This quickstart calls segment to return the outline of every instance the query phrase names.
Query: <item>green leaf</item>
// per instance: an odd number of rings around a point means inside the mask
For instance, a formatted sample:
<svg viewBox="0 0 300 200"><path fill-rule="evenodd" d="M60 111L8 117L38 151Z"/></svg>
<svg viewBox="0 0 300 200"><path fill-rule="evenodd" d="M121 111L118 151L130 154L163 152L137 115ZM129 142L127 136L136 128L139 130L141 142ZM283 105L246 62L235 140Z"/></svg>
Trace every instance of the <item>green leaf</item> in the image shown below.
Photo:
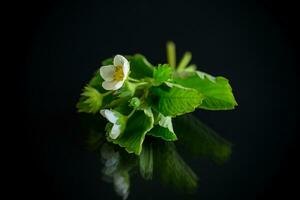
<svg viewBox="0 0 300 200"><path fill-rule="evenodd" d="M173 141L177 140L177 137L174 132L172 132L166 128L156 125L157 126L155 126L146 134L149 135L156 137L162 138L164 140L169 141Z"/></svg>
<svg viewBox="0 0 300 200"><path fill-rule="evenodd" d="M169 131L174 133L172 122L172 118L169 116L166 117L160 113L158 115L158 124L162 127L167 128Z"/></svg>
<svg viewBox="0 0 300 200"><path fill-rule="evenodd" d="M145 143L144 142L142 151L139 157L140 174L141 174L143 178L147 180L152 179L153 171L153 153L152 144L149 144Z"/></svg>
<svg viewBox="0 0 300 200"><path fill-rule="evenodd" d="M197 90L183 87L182 86L168 83L165 87L152 87L151 89L152 95L151 93L153 107L159 111L161 113L166 116L170 116L173 117L194 111L194 109L200 105L202 101L203 97Z"/></svg>
<svg viewBox="0 0 300 200"><path fill-rule="evenodd" d="M107 92L102 86L103 79L102 78L100 75L100 74L99 70L95 70L97 71L94 74L94 75L90 81L89 80L88 86L92 87L98 90L99 92L103 93Z"/></svg>
<svg viewBox="0 0 300 200"><path fill-rule="evenodd" d="M223 110L234 109L237 103L232 92L232 89L227 79L223 77L214 77L210 75L203 72L198 71L193 73L184 73L180 74L174 79L175 83L179 84L185 87L192 88L198 90L204 97L202 104L198 107L201 108L211 110Z"/></svg>
<svg viewBox="0 0 300 200"><path fill-rule="evenodd" d="M111 58L107 58L101 62L102 66L113 65L113 57L109 57Z"/></svg>
<svg viewBox="0 0 300 200"><path fill-rule="evenodd" d="M172 77L172 75L173 69L167 64L163 64L165 65L158 65L158 67L154 69L153 74L154 81L156 85L159 85L168 80Z"/></svg>
<svg viewBox="0 0 300 200"><path fill-rule="evenodd" d="M147 60L144 56L139 54L135 54L135 55L129 58L128 57L130 64L130 77L138 79L149 77L152 77L154 68Z"/></svg>
<svg viewBox="0 0 300 200"><path fill-rule="evenodd" d="M230 157L231 153L231 144L227 141L221 137L214 131L208 127L204 124L198 119L191 114L188 114L174 119L174 128L178 137L178 141L176 144L180 145L190 151L194 155L210 159L216 163L220 164L226 161Z"/></svg>
<svg viewBox="0 0 300 200"><path fill-rule="evenodd" d="M174 132L173 128L172 121L171 117L166 117L159 113L157 119L155 120L159 121L156 123L159 125L154 126L154 128L150 130L147 134L155 137L159 137L167 141L173 141L177 140L177 137Z"/></svg>
<svg viewBox="0 0 300 200"><path fill-rule="evenodd" d="M86 86L81 94L81 96L77 105L78 112L95 113L99 111L102 105L103 95L100 93L94 88L90 86Z"/></svg>
<svg viewBox="0 0 300 200"><path fill-rule="evenodd" d="M164 184L172 186L179 190L186 192L192 192L196 189L197 185L197 181L198 179L196 175L193 171L184 161L177 152L175 146L173 142L166 142L161 140L159 141L155 141L152 143L153 147L154 169L155 174L159 177Z"/></svg>
<svg viewBox="0 0 300 200"><path fill-rule="evenodd" d="M116 140L112 140L112 142L121 146L121 147L125 147L126 151L130 153L134 153L138 155L141 153L142 147L143 142L146 134L153 126L154 121L153 116L153 115L150 108L149 108L142 111L135 111L135 113L128 119L127 124L125 130Z"/></svg>
<svg viewBox="0 0 300 200"><path fill-rule="evenodd" d="M125 81L124 85L117 91L118 97L122 98L125 97L132 97L134 94L136 90L136 84L132 83L128 82L130 81Z"/></svg>

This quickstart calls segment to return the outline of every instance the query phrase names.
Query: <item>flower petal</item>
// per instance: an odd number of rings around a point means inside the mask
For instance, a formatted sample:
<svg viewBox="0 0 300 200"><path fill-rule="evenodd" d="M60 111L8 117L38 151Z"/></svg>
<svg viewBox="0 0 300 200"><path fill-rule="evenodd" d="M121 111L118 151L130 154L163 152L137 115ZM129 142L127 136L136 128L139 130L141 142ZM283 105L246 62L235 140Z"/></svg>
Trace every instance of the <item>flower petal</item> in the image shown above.
<svg viewBox="0 0 300 200"><path fill-rule="evenodd" d="M114 90L118 90L119 89L123 86L124 80L123 81L119 81L115 83Z"/></svg>
<svg viewBox="0 0 300 200"><path fill-rule="evenodd" d="M106 90L117 90L122 87L122 86L124 82L124 80L122 81L105 81L102 83L102 87Z"/></svg>
<svg viewBox="0 0 300 200"><path fill-rule="evenodd" d="M112 81L114 77L115 70L115 66L111 65L106 65L108 66L102 66L100 69L100 74L102 78L106 81Z"/></svg>
<svg viewBox="0 0 300 200"><path fill-rule="evenodd" d="M104 109L99 112L102 114L103 118L104 117L110 122L114 124L115 123L117 122L118 118L114 113L112 113L114 112L108 109Z"/></svg>
<svg viewBox="0 0 300 200"><path fill-rule="evenodd" d="M124 57L120 55L116 55L114 58L113 64L115 65L113 66L122 66L126 63L128 63L127 59Z"/></svg>
<svg viewBox="0 0 300 200"><path fill-rule="evenodd" d="M100 109L100 114L104 117L106 118L105 111L107 109L102 109L101 111Z"/></svg>
<svg viewBox="0 0 300 200"><path fill-rule="evenodd" d="M124 61L123 68L124 79L126 79L128 75L130 68L129 61L128 63L127 59L125 63Z"/></svg>
<svg viewBox="0 0 300 200"><path fill-rule="evenodd" d="M121 126L116 124L114 124L111 130L110 134L109 134L112 139L115 139L120 135L121 131Z"/></svg>
<svg viewBox="0 0 300 200"><path fill-rule="evenodd" d="M105 81L102 83L102 87L106 90L117 90L115 88L115 84L116 86L117 81Z"/></svg>

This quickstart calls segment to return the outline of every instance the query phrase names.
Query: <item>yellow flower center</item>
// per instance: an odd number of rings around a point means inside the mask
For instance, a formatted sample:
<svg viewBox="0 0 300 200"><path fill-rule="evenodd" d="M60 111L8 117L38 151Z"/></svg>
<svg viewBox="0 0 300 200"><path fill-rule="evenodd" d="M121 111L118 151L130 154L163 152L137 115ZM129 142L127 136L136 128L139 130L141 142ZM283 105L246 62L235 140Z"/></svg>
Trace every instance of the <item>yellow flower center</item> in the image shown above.
<svg viewBox="0 0 300 200"><path fill-rule="evenodd" d="M118 65L117 67L116 65L114 76L114 80L119 81L123 80L124 76L123 71L123 66L122 65Z"/></svg>

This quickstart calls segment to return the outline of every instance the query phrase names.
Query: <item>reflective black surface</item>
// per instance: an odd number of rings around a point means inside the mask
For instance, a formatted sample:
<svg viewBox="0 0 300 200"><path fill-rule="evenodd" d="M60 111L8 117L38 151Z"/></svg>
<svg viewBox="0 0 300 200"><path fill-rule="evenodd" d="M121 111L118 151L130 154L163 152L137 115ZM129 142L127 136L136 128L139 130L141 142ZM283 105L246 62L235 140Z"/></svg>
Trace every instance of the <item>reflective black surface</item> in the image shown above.
<svg viewBox="0 0 300 200"><path fill-rule="evenodd" d="M297 102L295 97L297 83L295 70L298 63L295 57L295 33L292 25L295 20L292 5L272 3L267 1L260 2L250 1L195 1L191 2L169 1L154 2L150 1L85 1L77 2L64 0L40 3L26 4L17 18L19 28L25 32L20 37L25 48L24 54L26 66L20 70L26 71L22 79L24 92L26 113L24 119L26 126L26 144L23 150L25 157L19 158L22 164L20 181L17 185L23 195L36 199L118 199L110 185L101 181L100 165L95 155L83 147L79 116L76 112L75 105L82 88L99 66L101 60L118 53L125 54L142 53L154 64L165 62L165 42L170 39L175 41L180 55L187 49L193 53L193 62L202 70L215 75L223 75L229 79L239 105L236 110L215 112L203 111L196 112L200 119L233 144L232 158L222 166L218 166L204 160L191 159L188 155L183 156L199 176L199 189L195 195L180 194L159 185L156 181L146 182L138 178L133 178L129 199L245 199L261 199L272 196L288 197L295 192L295 186L289 181L298 174L295 163L296 155L296 112Z"/></svg>

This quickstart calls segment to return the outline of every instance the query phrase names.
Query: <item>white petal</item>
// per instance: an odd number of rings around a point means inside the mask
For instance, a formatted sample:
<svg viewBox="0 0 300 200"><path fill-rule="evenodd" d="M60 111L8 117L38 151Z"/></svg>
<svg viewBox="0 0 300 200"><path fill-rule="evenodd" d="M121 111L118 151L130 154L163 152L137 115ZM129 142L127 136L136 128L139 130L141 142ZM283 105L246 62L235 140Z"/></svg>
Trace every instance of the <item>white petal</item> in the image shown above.
<svg viewBox="0 0 300 200"><path fill-rule="evenodd" d="M99 112L102 114L103 118L104 117L110 122L114 124L115 123L116 123L118 119L117 117L111 110L107 109L104 109Z"/></svg>
<svg viewBox="0 0 300 200"><path fill-rule="evenodd" d="M100 69L100 74L102 78L106 81L112 81L114 77L115 70L115 66L111 65L107 65L109 66L102 66Z"/></svg>
<svg viewBox="0 0 300 200"><path fill-rule="evenodd" d="M124 61L123 68L124 79L126 79L130 69L129 61L128 63L127 59L125 63Z"/></svg>
<svg viewBox="0 0 300 200"><path fill-rule="evenodd" d="M115 88L115 84L116 86L117 81L105 81L102 83L102 87L106 90L117 90Z"/></svg>
<svg viewBox="0 0 300 200"><path fill-rule="evenodd" d="M122 127L120 125L114 124L110 133L110 137L113 139L115 139L120 135L121 131L120 128Z"/></svg>
<svg viewBox="0 0 300 200"><path fill-rule="evenodd" d="M127 59L124 57L120 55L116 55L114 58L113 64L115 65L113 66L122 66L126 63L128 63Z"/></svg>
<svg viewBox="0 0 300 200"><path fill-rule="evenodd" d="M118 118L112 111L107 109L105 112L106 117L108 121L114 124L117 122Z"/></svg>
<svg viewBox="0 0 300 200"><path fill-rule="evenodd" d="M117 90L122 87L122 86L124 82L124 80L122 81L105 81L102 83L102 87L106 90Z"/></svg>
<svg viewBox="0 0 300 200"><path fill-rule="evenodd" d="M116 82L116 83L114 87L114 90L116 90L120 89L123 85L124 81L120 81Z"/></svg>
<svg viewBox="0 0 300 200"><path fill-rule="evenodd" d="M101 110L100 111L101 115L106 118L105 111L106 110L108 109L103 109Z"/></svg>

